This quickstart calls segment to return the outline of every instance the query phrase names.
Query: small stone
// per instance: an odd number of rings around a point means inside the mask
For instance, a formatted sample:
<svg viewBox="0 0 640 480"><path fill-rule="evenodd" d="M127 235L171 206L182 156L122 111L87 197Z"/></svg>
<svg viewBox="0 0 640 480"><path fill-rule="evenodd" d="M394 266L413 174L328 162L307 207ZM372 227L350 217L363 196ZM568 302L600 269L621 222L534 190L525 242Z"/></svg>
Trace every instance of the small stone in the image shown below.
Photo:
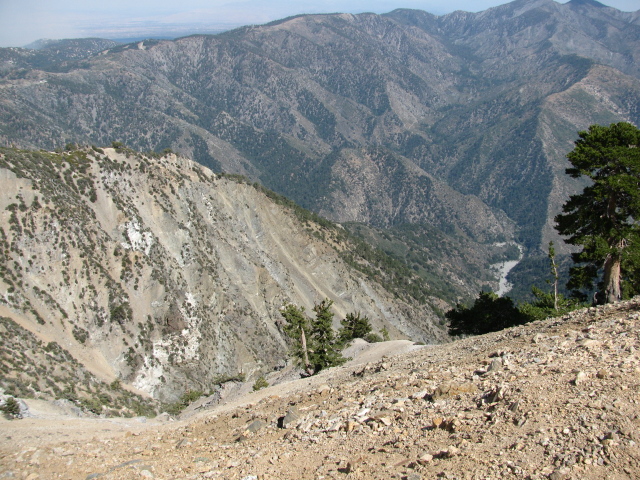
<svg viewBox="0 0 640 480"><path fill-rule="evenodd" d="M363 408L355 415L358 417L363 417L367 415L370 411L370 408Z"/></svg>
<svg viewBox="0 0 640 480"><path fill-rule="evenodd" d="M505 398L508 392L508 386L503 384L495 387L484 396L486 403L495 403Z"/></svg>
<svg viewBox="0 0 640 480"><path fill-rule="evenodd" d="M427 396L428 392L425 390L414 393L410 397L411 399L420 400L418 399L423 399Z"/></svg>
<svg viewBox="0 0 640 480"><path fill-rule="evenodd" d="M432 461L434 456L428 453L424 453L418 460L418 462L423 465L424 465Z"/></svg>
<svg viewBox="0 0 640 480"><path fill-rule="evenodd" d="M188 439L184 438L177 443L175 447L177 449L185 447L191 445L191 443Z"/></svg>
<svg viewBox="0 0 640 480"><path fill-rule="evenodd" d="M347 464L346 468L344 470L345 473L350 473L356 470L359 464L363 463L363 459L364 458L360 457L359 458L348 461Z"/></svg>
<svg viewBox="0 0 640 480"><path fill-rule="evenodd" d="M54 449L53 447L53 452L55 455L62 456L70 456L74 455L74 452L71 450L66 450L60 447L55 447Z"/></svg>
<svg viewBox="0 0 640 480"><path fill-rule="evenodd" d="M461 451L460 449L454 446L449 446L444 452L446 457L449 458L459 455Z"/></svg>
<svg viewBox="0 0 640 480"><path fill-rule="evenodd" d="M319 396L325 396L329 394L331 390L330 386L326 384L322 384L324 385L319 386L316 392Z"/></svg>
<svg viewBox="0 0 640 480"><path fill-rule="evenodd" d="M297 408L289 409L286 415L278 419L278 428L287 428L291 426L291 424L299 420L299 414Z"/></svg>
<svg viewBox="0 0 640 480"><path fill-rule="evenodd" d="M413 472L403 477L402 476L403 480L422 480L422 476L420 474Z"/></svg>
<svg viewBox="0 0 640 480"><path fill-rule="evenodd" d="M33 454L29 460L29 464L32 465L40 465L40 459L43 453L42 450L36 450Z"/></svg>
<svg viewBox="0 0 640 480"><path fill-rule="evenodd" d="M604 379L608 377L609 375L608 371L603 369L602 369L598 371L596 375L598 379Z"/></svg>
<svg viewBox="0 0 640 480"><path fill-rule="evenodd" d="M168 422L172 420L170 413L164 412L155 417L155 420L161 422Z"/></svg>
<svg viewBox="0 0 640 480"><path fill-rule="evenodd" d="M448 383L444 383L437 387L435 391L432 395L432 400L437 400L437 399L450 397L465 393L474 393L477 391L477 387L473 383L469 382L465 383L460 383L450 382Z"/></svg>
<svg viewBox="0 0 640 480"><path fill-rule="evenodd" d="M252 432L250 433L255 433L266 426L266 424L264 421L257 419L259 420L254 420L252 423L247 426L247 431Z"/></svg>
<svg viewBox="0 0 640 480"><path fill-rule="evenodd" d="M392 423L391 419L389 417L383 416L381 416L376 418L378 421L386 426L390 426Z"/></svg>
<svg viewBox="0 0 640 480"><path fill-rule="evenodd" d="M495 357L497 358L493 358L493 359L487 370L488 372L497 371L501 370L503 367L503 362L501 358L499 357Z"/></svg>
<svg viewBox="0 0 640 480"><path fill-rule="evenodd" d="M440 427L452 433L459 431L462 424L460 420L456 418L451 418L453 419L446 420Z"/></svg>
<svg viewBox="0 0 640 480"><path fill-rule="evenodd" d="M538 344L542 342L546 337L546 335L540 333L536 333L532 339L532 341L534 344Z"/></svg>
<svg viewBox="0 0 640 480"><path fill-rule="evenodd" d="M443 478L447 480L454 480L457 478L454 474L446 472L441 472L437 474L438 479L439 478Z"/></svg>
<svg viewBox="0 0 640 480"><path fill-rule="evenodd" d="M549 476L549 480L563 480L567 478L570 472L570 469L563 467L564 468L557 469L552 472Z"/></svg>
<svg viewBox="0 0 640 480"><path fill-rule="evenodd" d="M576 386L577 385L583 382L588 378L586 373L582 371L578 371L580 372L577 372L576 376L573 382Z"/></svg>

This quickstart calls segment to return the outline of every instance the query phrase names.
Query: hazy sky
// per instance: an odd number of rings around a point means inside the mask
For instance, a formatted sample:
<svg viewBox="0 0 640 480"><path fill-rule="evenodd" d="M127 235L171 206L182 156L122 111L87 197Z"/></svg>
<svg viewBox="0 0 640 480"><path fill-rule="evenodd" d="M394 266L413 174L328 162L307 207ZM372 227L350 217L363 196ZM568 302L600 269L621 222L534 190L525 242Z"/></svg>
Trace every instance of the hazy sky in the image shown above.
<svg viewBox="0 0 640 480"><path fill-rule="evenodd" d="M95 36L109 38L170 35L190 25L205 31L227 26L258 24L300 13L331 13L336 12L357 13L366 12L385 13L397 8L411 8L423 10L439 15L456 10L479 11L508 2L503 0L308 0L304 2L289 0L79 0L0 0L0 47L22 46L41 38L59 39ZM640 0L600 0L605 4L627 12L640 9Z"/></svg>

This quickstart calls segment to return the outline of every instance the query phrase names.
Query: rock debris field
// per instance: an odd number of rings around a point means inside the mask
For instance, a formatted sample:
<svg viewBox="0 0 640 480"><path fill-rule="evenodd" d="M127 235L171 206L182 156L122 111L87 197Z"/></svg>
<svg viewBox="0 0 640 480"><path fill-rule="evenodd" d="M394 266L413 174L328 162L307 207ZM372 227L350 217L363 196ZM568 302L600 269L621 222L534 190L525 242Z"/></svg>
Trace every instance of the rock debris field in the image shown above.
<svg viewBox="0 0 640 480"><path fill-rule="evenodd" d="M475 337L324 371L316 376L270 387L210 409L198 408L186 419L97 419L31 418L0 422L0 478L36 480L55 479L220 479L239 480L284 479L566 479L640 479L640 297L627 302L577 311L560 318L545 320L482 336Z"/></svg>

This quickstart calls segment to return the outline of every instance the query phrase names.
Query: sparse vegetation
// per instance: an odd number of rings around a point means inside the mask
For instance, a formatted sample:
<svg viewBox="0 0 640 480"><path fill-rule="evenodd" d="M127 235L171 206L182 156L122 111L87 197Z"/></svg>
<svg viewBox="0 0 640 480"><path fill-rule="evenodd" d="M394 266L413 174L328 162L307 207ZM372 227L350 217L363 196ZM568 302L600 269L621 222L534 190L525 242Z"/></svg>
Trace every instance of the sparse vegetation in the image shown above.
<svg viewBox="0 0 640 480"><path fill-rule="evenodd" d="M346 315L345 319L341 320L341 327L338 333L338 338L341 344L345 344L354 339L359 338L365 339L369 336L370 339L376 338L371 333L372 328L369 320L367 316L362 316L360 312L355 313L350 313ZM381 337L378 341L382 341Z"/></svg>
<svg viewBox="0 0 640 480"><path fill-rule="evenodd" d="M188 390L184 392L178 401L164 406L164 411L172 415L178 415L187 407L192 403L198 399L203 396L203 392L198 390Z"/></svg>
<svg viewBox="0 0 640 480"><path fill-rule="evenodd" d="M253 387L253 391L257 391L263 388L265 388L269 386L269 384L265 378L264 376L260 376L254 383L252 389Z"/></svg>
<svg viewBox="0 0 640 480"><path fill-rule="evenodd" d="M10 396L5 400L3 405L0 406L0 410L7 418L12 419L20 418L20 406L17 400L14 397Z"/></svg>
<svg viewBox="0 0 640 480"><path fill-rule="evenodd" d="M243 373L236 374L225 374L216 376L211 383L215 386L223 385L224 383L233 382L244 382L246 379L246 375Z"/></svg>
<svg viewBox="0 0 640 480"><path fill-rule="evenodd" d="M449 333L454 336L465 335L479 335L526 323L531 320L520 311L509 297L500 297L493 292L481 292L472 306L457 304L455 308L446 312L446 317L449 321Z"/></svg>
<svg viewBox="0 0 640 480"><path fill-rule="evenodd" d="M7 366L0 376L0 386L7 394L22 398L59 399L67 399L81 408L94 413L122 416L131 416L138 415L153 416L157 414L158 403L153 400L136 395L121 387L119 379L109 385L97 379L72 357L70 353L55 342L43 343L38 340L29 332L7 317L0 317L0 366ZM106 411L103 406L110 407Z"/></svg>

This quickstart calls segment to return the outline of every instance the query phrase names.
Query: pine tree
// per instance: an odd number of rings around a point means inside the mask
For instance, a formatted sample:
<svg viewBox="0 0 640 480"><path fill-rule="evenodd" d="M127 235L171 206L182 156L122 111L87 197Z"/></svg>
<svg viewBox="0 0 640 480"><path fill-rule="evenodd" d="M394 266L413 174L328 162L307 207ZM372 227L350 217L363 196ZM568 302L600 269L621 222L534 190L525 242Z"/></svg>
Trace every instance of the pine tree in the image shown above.
<svg viewBox="0 0 640 480"><path fill-rule="evenodd" d="M316 317L311 326L310 334L312 341L312 351L310 355L310 360L316 373L323 369L343 364L346 360L341 354L332 324L334 314L329 310L334 303L330 300L326 299L313 307Z"/></svg>
<svg viewBox="0 0 640 480"><path fill-rule="evenodd" d="M291 354L299 361L301 365L309 375L313 374L313 369L310 363L307 342L307 338L310 327L310 321L304 313L304 307L299 307L292 304L286 304L280 313L287 322L284 328L285 333L294 340L294 345Z"/></svg>
<svg viewBox="0 0 640 480"><path fill-rule="evenodd" d="M628 123L621 122L608 127L593 125L586 131L580 131L574 150L567 155L572 167L565 172L574 178L585 177L591 182L580 195L572 195L563 207L563 213L556 217L556 228L561 235L568 236L567 243L582 247L581 251L574 253L572 257L576 265L571 268L569 286L579 296L582 290L596 290L595 303L611 303L620 300L623 294L622 284L625 273L634 275L638 265L640 243L640 129ZM627 289L631 293L639 287L632 279Z"/></svg>
<svg viewBox="0 0 640 480"><path fill-rule="evenodd" d="M338 336L341 343L344 344L356 338L364 338L371 333L372 328L369 320L367 316L361 316L360 312L352 313L347 314L345 319L341 320L341 324L342 326L339 331Z"/></svg>

